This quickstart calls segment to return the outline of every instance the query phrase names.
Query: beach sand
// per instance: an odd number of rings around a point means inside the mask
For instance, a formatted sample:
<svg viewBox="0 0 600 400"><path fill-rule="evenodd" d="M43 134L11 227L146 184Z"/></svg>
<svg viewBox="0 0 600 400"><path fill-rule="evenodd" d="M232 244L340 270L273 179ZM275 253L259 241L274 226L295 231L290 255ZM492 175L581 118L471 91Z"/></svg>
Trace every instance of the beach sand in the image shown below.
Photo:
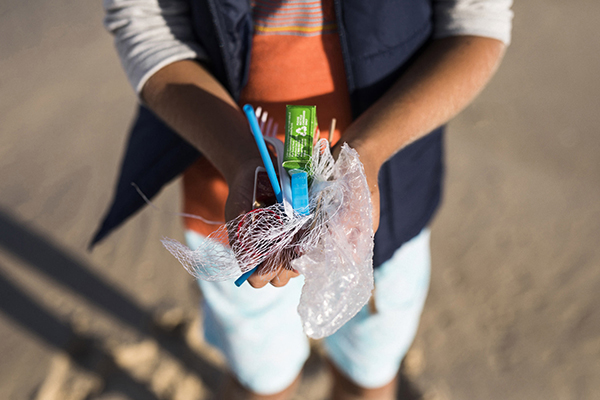
<svg viewBox="0 0 600 400"><path fill-rule="evenodd" d="M0 398L45 400L208 399L214 393L225 371L221 357L201 341L198 306L201 296L193 280L158 242L164 236L183 240L181 221L171 214L180 210L179 181L168 186L154 201L163 212L145 209L90 253L86 246L109 202L136 100L120 66L109 35L102 28L103 11L100 2L5 0L0 17L0 325ZM600 3L591 1L566 2L534 0L516 3L513 42L496 77L478 99L449 125L447 139L447 177L443 204L432 226L432 285L417 337L403 367L403 398L438 400L473 399L592 399L600 393L600 167L600 114L598 110L600 46L594 26ZM317 342L296 400L325 400L330 382Z"/></svg>

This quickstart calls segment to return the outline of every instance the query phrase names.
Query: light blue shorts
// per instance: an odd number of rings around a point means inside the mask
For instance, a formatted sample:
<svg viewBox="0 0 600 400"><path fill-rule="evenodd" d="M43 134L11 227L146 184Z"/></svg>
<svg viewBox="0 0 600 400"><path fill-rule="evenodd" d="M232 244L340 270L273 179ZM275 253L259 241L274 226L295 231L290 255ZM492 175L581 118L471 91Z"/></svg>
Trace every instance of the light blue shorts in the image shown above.
<svg viewBox="0 0 600 400"><path fill-rule="evenodd" d="M270 285L255 290L248 283L236 288L233 281L217 282L198 281L204 297L204 332L206 341L220 350L226 358L232 372L244 386L257 393L266 395L278 392L289 386L299 374L309 354L309 343L303 332L299 316L296 312L304 279L300 276L291 280L285 287L277 288ZM424 229L421 233L396 251L392 258L375 270L375 301L378 313L372 314L366 306L352 319L334 334L324 339L325 350L336 367L358 385L368 388L380 387L390 382L398 372L399 366L414 338L429 286L430 268L430 230ZM192 231L186 231L186 239L189 247L195 249L206 238Z"/></svg>

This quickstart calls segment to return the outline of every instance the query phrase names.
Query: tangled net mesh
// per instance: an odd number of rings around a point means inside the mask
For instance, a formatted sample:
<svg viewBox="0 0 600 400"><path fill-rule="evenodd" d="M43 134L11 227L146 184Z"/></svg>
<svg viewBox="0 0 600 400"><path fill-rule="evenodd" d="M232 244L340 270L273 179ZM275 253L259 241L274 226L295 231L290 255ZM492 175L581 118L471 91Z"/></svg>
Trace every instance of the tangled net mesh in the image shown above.
<svg viewBox="0 0 600 400"><path fill-rule="evenodd" d="M331 335L358 312L367 302L373 290L373 239L371 198L364 171L357 152L344 143L337 161L333 160L327 140L320 140L316 145L313 153L311 173L312 183L309 189L309 215L291 214L280 204L254 210L230 221L212 234L197 249L192 250L173 239L165 238L161 242L179 261L190 274L199 279L210 281L232 280L262 264L261 273L267 273L280 265L290 265L306 278L298 307L304 330L308 336L316 339Z"/></svg>

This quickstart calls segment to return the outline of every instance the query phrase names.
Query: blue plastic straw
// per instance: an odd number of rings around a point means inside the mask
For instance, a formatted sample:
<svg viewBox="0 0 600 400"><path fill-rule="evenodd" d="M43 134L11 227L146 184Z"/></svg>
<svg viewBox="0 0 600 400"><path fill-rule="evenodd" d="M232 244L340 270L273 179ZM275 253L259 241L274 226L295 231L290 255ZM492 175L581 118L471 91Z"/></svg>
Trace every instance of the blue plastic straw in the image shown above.
<svg viewBox="0 0 600 400"><path fill-rule="evenodd" d="M251 105L247 104L243 108L247 118L253 135L256 142L267 173L278 203L283 203L283 197L273 164L257 120L254 109Z"/></svg>
<svg viewBox="0 0 600 400"><path fill-rule="evenodd" d="M258 267L258 266L248 271L243 274L234 282L237 287L239 287L255 272Z"/></svg>
<svg viewBox="0 0 600 400"><path fill-rule="evenodd" d="M264 138L258 123L254 109L250 104L246 104L243 108L247 118L254 138L256 142L267 173L278 203L283 203L283 196L270 155L267 148ZM234 283L238 288L255 272L258 266L241 275Z"/></svg>

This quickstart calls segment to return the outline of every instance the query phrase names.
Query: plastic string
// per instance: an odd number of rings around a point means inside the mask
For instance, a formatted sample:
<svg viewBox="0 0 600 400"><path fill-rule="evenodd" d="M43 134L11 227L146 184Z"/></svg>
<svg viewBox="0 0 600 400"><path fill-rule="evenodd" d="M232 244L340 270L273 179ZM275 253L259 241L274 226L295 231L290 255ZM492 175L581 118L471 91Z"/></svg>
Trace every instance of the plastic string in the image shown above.
<svg viewBox="0 0 600 400"><path fill-rule="evenodd" d="M141 190L138 185L131 181L131 184L142 198L145 202L149 206L158 211L163 213L181 217L185 217L200 220L207 224L216 225L222 225L226 223L223 221L215 221L209 220L200 216L186 213L170 212L164 211L152 203L148 198Z"/></svg>

